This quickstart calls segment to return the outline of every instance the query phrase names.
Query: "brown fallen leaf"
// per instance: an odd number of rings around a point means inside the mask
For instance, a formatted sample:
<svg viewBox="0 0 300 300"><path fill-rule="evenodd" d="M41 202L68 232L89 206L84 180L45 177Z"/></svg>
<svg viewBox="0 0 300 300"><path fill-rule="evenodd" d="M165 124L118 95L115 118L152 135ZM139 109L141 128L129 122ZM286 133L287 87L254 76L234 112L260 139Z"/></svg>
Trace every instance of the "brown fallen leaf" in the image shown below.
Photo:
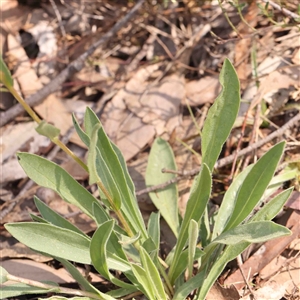
<svg viewBox="0 0 300 300"><path fill-rule="evenodd" d="M214 76L206 76L198 80L196 80L190 81L186 83L186 97L190 106L197 106L202 105L206 103L213 103L216 98L218 95L221 89L221 85L220 85L218 77ZM186 100L182 99L182 105L186 105L185 101Z"/></svg>
<svg viewBox="0 0 300 300"><path fill-rule="evenodd" d="M15 276L37 281L50 281L58 283L57 284L74 282L75 281L69 274L65 269L61 269L55 270L57 269L52 268L44 263L34 261L27 259L9 259L1 262L1 266L11 274ZM4 284L8 284L8 282Z"/></svg>
<svg viewBox="0 0 300 300"><path fill-rule="evenodd" d="M274 281L270 281L262 287L255 291L253 293L256 299L261 300L278 300L282 299L285 294L285 284L283 283L279 283ZM253 299L252 295L248 295L240 299L244 300L249 300Z"/></svg>
<svg viewBox="0 0 300 300"><path fill-rule="evenodd" d="M182 99L185 97L185 82L183 77L175 73L164 78L161 82L154 86L148 86L144 81L143 85L144 89L137 91L136 88L136 83L133 79L129 81L125 88L126 93L125 98L125 102L129 110L133 112L137 116L145 123L154 126L156 131L157 135L161 135L166 131L169 135L179 123L179 110Z"/></svg>
<svg viewBox="0 0 300 300"><path fill-rule="evenodd" d="M206 300L229 300L236 300L240 299L240 297L239 293L236 288L232 285L230 287L226 288L222 287L217 281L212 287L206 297Z"/></svg>

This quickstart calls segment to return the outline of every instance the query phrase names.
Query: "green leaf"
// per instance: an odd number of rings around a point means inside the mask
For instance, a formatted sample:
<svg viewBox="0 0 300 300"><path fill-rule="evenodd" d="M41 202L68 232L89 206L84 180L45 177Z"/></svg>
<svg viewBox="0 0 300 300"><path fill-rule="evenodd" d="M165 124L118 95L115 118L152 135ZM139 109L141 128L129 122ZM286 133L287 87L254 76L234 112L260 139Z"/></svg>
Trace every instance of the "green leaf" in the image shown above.
<svg viewBox="0 0 300 300"><path fill-rule="evenodd" d="M135 197L132 193L133 189L129 186L133 182L127 178L124 174L123 168L118 156L115 152L113 147L103 129L100 125L96 125L94 129L98 137L95 137L97 148L101 154L100 158L97 151L97 159L99 159L97 166L97 172L104 185L104 180L111 184L109 186L118 198L118 192L120 196L120 201L122 204L121 209L123 214L132 230L134 234L141 232L141 236L143 240L148 239L147 233L144 222ZM105 173L104 170L100 170L100 162L104 168L108 168L110 173ZM114 182L111 181L113 177ZM106 175L109 178L105 178ZM91 144L90 151L92 147ZM125 171L127 172L127 168Z"/></svg>
<svg viewBox="0 0 300 300"><path fill-rule="evenodd" d="M246 242L242 242L238 244L227 246L218 260L213 263L211 268L209 271L208 275L204 280L204 271L199 273L191 279L192 286L192 290L200 287L198 294L197 300L201 300L206 299L206 296L211 287L224 269L228 262L234 259L246 249L250 244Z"/></svg>
<svg viewBox="0 0 300 300"><path fill-rule="evenodd" d="M204 281L205 276L205 272L203 271L200 273L199 273L181 285L177 288L175 293L173 297L173 299L186 299L191 292L196 289L200 287L202 282Z"/></svg>
<svg viewBox="0 0 300 300"><path fill-rule="evenodd" d="M219 244L233 245L242 242L259 243L264 242L271 239L291 234L290 230L283 226L277 224L271 221L262 221L258 222L251 222L246 224L240 225L227 231L223 233L212 242L212 244L221 243Z"/></svg>
<svg viewBox="0 0 300 300"><path fill-rule="evenodd" d="M149 283L147 276L147 272L143 268L138 265L134 264L132 264L132 270L139 283L139 285L138 287L149 300L156 300L155 295L155 291L150 281Z"/></svg>
<svg viewBox="0 0 300 300"><path fill-rule="evenodd" d="M121 152L115 144L110 141L112 147L117 156L120 163L122 167L126 180L128 186L131 190L132 194L136 193L135 192L135 189L127 168L125 160ZM74 115L72 117L74 126L76 130L77 133L86 146L89 147L90 143L90 138L80 127ZM89 126L95 125L99 123L100 125L100 121L96 122L95 121L94 117L88 117L88 119L92 119L93 120L92 124L88 125ZM93 115L95 113L90 112L89 108L86 109L89 110L89 114Z"/></svg>
<svg viewBox="0 0 300 300"><path fill-rule="evenodd" d="M157 138L153 144L149 155L145 178L146 182L146 186L149 187L156 185L161 184L175 177L175 175L170 173L162 173L161 170L164 167L168 169L176 170L176 165L174 155L172 150L170 146L166 141L161 138ZM178 195L177 186L175 183L162 189L149 193L151 199L167 223L170 227L175 236L178 237L179 224L178 209Z"/></svg>
<svg viewBox="0 0 300 300"><path fill-rule="evenodd" d="M113 300L113 298L109 297L102 293L91 284L89 282L73 264L68 261L64 259L58 258L56 256L56 259L60 262L61 262L64 267L71 275L75 280L85 291L93 293L97 295L99 295L104 299L109 299Z"/></svg>
<svg viewBox="0 0 300 300"><path fill-rule="evenodd" d="M267 153L262 156L252 168L244 180L238 192L236 203L234 210L230 219L226 226L225 231L236 226L242 222L252 211L258 203L265 191L269 183L272 178L283 152L285 144L285 142L281 142L276 145L270 149Z"/></svg>
<svg viewBox="0 0 300 300"><path fill-rule="evenodd" d="M228 59L225 59L220 75L220 82L223 88L221 93L217 98L208 113L204 125L202 135L202 162L207 164L210 171L212 171L221 151L223 145L226 140L227 139L235 121L239 109L240 101L240 90L239 81L233 66Z"/></svg>
<svg viewBox="0 0 300 300"><path fill-rule="evenodd" d="M89 181L90 184L101 182L109 194L109 196L113 202L114 207L112 208L115 210L119 210L121 206L121 195L116 182L117 178L113 176L105 158L102 155L97 146L98 138L98 131L102 126L99 124L95 126L95 127L92 133L90 146L88 156L88 167L90 176Z"/></svg>
<svg viewBox="0 0 300 300"><path fill-rule="evenodd" d="M60 296L53 296L49 298L40 298L37 300L92 300L96 298L84 297L71 297L73 298L68 297L68 298ZM106 299L114 300L116 299L109 297L111 298L104 298L107 296L104 294L103 293L104 297L100 299Z"/></svg>
<svg viewBox="0 0 300 300"><path fill-rule="evenodd" d="M137 233L137 234L131 237L122 234L121 236L121 240L119 240L119 242L122 246L126 245L130 245L136 243L140 238L140 233Z"/></svg>
<svg viewBox="0 0 300 300"><path fill-rule="evenodd" d="M74 127L78 135L84 144L88 147L89 147L90 143L90 139L87 134L83 131L79 125L77 120L74 114L72 114L72 119Z"/></svg>
<svg viewBox="0 0 300 300"><path fill-rule="evenodd" d="M228 246L225 249L218 260L213 264L211 269L208 275L205 279L205 283L201 289L199 295L198 300L205 299L206 295L213 284L217 279L229 261L233 260L235 258L247 248L251 243L249 242L240 242L240 243ZM275 197L268 203L255 215L251 221L257 221L255 222L270 220L274 218L280 210L288 198L293 188L282 192ZM196 283L190 291L201 286L201 281L197 277L199 274L192 278ZM197 287L197 283L199 284Z"/></svg>
<svg viewBox="0 0 300 300"><path fill-rule="evenodd" d="M93 235L91 242L90 249L90 254L92 261L93 265L98 272L107 279L108 279L109 281L112 276L109 272L108 264L107 263L106 246L113 229L114 225L114 220L110 220L99 226L99 227Z"/></svg>
<svg viewBox="0 0 300 300"><path fill-rule="evenodd" d="M98 118L94 112L91 108L87 107L85 112L84 121L84 125L85 131L88 137L91 138L93 130L96 124L101 124Z"/></svg>
<svg viewBox="0 0 300 300"><path fill-rule="evenodd" d="M34 223L29 223L26 222L22 223L11 223L5 224L5 228L17 239L22 243L31 248L37 251L45 253L51 256L54 256L80 263L87 264L91 263L89 252L90 240L87 238L73 231L54 226L50 224Z"/></svg>
<svg viewBox="0 0 300 300"><path fill-rule="evenodd" d="M119 149L108 138L103 129L99 129L98 134L98 141L96 145L99 150L101 155L100 159L105 162L106 166L109 170L115 180L115 184L117 185L123 201L121 209L132 230L135 234L140 231L141 231L143 239L147 239L145 226L135 196L135 189L127 168L125 160ZM85 144L91 149L90 144L90 139L93 130L92 126L101 124L94 112L87 108L85 116L85 126L88 134L84 133L78 124L75 118L72 119L77 132ZM91 169L95 177L97 174L97 169L91 164ZM109 206L108 202L101 195L102 201ZM93 150L94 159L96 159L97 151ZM103 174L109 176L110 174Z"/></svg>
<svg viewBox="0 0 300 300"><path fill-rule="evenodd" d="M267 189L264 194L263 198L266 199L270 197L273 194L282 186L284 182L292 180L296 178L297 178L297 173L299 172L297 168L296 168L292 170L286 170L282 172L282 173L278 175L273 177Z"/></svg>
<svg viewBox="0 0 300 300"><path fill-rule="evenodd" d="M187 268L189 273L189 277L192 277L193 272L194 260L196 250L199 227L198 229L198 223L194 220L193 219L190 221L188 233L189 234L188 245L188 264Z"/></svg>
<svg viewBox="0 0 300 300"><path fill-rule="evenodd" d="M160 217L160 213L156 213L152 212L148 221L148 224L147 229L148 233L155 245L157 249L159 249L160 243L160 222L159 224Z"/></svg>
<svg viewBox="0 0 300 300"><path fill-rule="evenodd" d="M124 297L125 296L134 292L131 290L130 290L123 288L117 288L119 289L112 290L106 293L108 294L105 295L109 295L115 298L119 299L123 299ZM136 288L136 291L138 291L138 288Z"/></svg>
<svg viewBox="0 0 300 300"><path fill-rule="evenodd" d="M213 231L212 240L214 239L222 233L228 222L233 213L237 198L238 193L240 188L251 169L252 169L253 165L250 165L240 173L234 180L229 187L224 196L220 207L217 216Z"/></svg>
<svg viewBox="0 0 300 300"><path fill-rule="evenodd" d="M8 279L7 278L8 273L4 268L0 266L0 284L1 284L5 283Z"/></svg>
<svg viewBox="0 0 300 300"><path fill-rule="evenodd" d="M56 226L70 230L82 235L86 237L86 235L78 228L64 218L54 211L38 198L34 195L34 201L36 206L44 219Z"/></svg>
<svg viewBox="0 0 300 300"><path fill-rule="evenodd" d="M182 251L178 261L178 263L175 270L174 275L173 277L177 279L178 279L180 275L182 275L185 270L187 269L188 265L188 260L189 250L188 248ZM195 249L195 255L193 259L194 261L197 260L204 255L205 255L205 253L197 247Z"/></svg>
<svg viewBox="0 0 300 300"><path fill-rule="evenodd" d="M3 58L1 53L0 60L0 81L8 88L13 87L13 80L9 70L3 59Z"/></svg>
<svg viewBox="0 0 300 300"><path fill-rule="evenodd" d="M190 222L192 219L199 222L205 210L210 196L211 188L211 175L209 170L206 164L202 164L200 171L198 175L194 180L193 185L191 189L190 197L187 203L186 211L184 217L181 227L175 251L173 260L171 264L169 272L169 277L172 284L175 280L174 273L179 262L180 256L183 249L186 245L188 238L188 229Z"/></svg>
<svg viewBox="0 0 300 300"><path fill-rule="evenodd" d="M34 222L49 224L49 222L44 219L43 218L31 213L29 214L31 218Z"/></svg>
<svg viewBox="0 0 300 300"><path fill-rule="evenodd" d="M40 135L45 136L52 140L54 138L59 136L60 134L60 129L59 129L51 124L50 124L45 121L43 119L35 129Z"/></svg>
<svg viewBox="0 0 300 300"><path fill-rule="evenodd" d="M52 292L56 292L60 289L54 286L53 285L53 289L44 289L36 287L31 286L23 283L18 283L14 284L6 285L1 286L0 299L4 299L12 297L15 297L23 295L34 294L47 294Z"/></svg>
<svg viewBox="0 0 300 300"><path fill-rule="evenodd" d="M90 251L90 255L92 260L93 265L98 272L107 279L116 285L124 288L131 289L136 289L131 285L126 283L116 278L109 272L109 267L124 272L129 271L131 267L125 255L122 251L120 244L118 244L117 238L113 232L114 220L110 220L100 225L94 234L91 241Z"/></svg>
<svg viewBox="0 0 300 300"><path fill-rule="evenodd" d="M257 221L264 221L273 219L280 211L288 199L293 190L293 186L291 188L284 191L277 195L262 208L258 211L250 221L252 222Z"/></svg>
<svg viewBox="0 0 300 300"><path fill-rule="evenodd" d="M156 299L164 300L168 300L164 290L163 284L158 271L154 263L149 255L143 247L140 247L140 254L142 265L146 272L146 276L149 283L150 284L152 285Z"/></svg>
<svg viewBox="0 0 300 300"><path fill-rule="evenodd" d="M120 150L114 143L110 141L112 147L118 158L119 162L120 163L124 173L125 178L127 185L130 190L133 196L134 194L135 196L135 188L132 180L129 174L129 172L126 163L125 159Z"/></svg>
<svg viewBox="0 0 300 300"><path fill-rule="evenodd" d="M112 219L102 206L101 204L95 202L93 205L93 214L95 218L97 225L99 226L105 222Z"/></svg>
<svg viewBox="0 0 300 300"><path fill-rule="evenodd" d="M19 161L20 165L21 165L28 177L41 186L49 188L55 191L67 202L75 205L76 206L92 218L93 218L93 203L98 201L92 195L69 174L66 171L56 164L36 155L27 153L19 153L17 154Z"/></svg>

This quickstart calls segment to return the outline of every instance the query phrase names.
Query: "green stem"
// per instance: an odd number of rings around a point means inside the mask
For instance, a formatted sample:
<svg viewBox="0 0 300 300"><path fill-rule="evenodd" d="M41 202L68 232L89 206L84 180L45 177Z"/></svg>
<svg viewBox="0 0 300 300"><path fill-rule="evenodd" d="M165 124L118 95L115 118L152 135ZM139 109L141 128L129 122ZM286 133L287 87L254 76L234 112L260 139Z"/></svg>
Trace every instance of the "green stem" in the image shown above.
<svg viewBox="0 0 300 300"><path fill-rule="evenodd" d="M240 35L238 31L229 18L229 17L226 11L223 7L221 1L222 0L218 0L219 5L228 23L237 35L239 37Z"/></svg>
<svg viewBox="0 0 300 300"><path fill-rule="evenodd" d="M29 115L30 115L33 120L39 124L41 123L41 120L31 108L25 101L17 92L14 88L13 86L6 86L7 88L11 93L23 107Z"/></svg>
<svg viewBox="0 0 300 300"><path fill-rule="evenodd" d="M236 7L238 11L238 13L241 19L252 31L257 32L257 30L249 24L245 18L244 17L242 13L240 5L238 0L237 0L237 4Z"/></svg>
<svg viewBox="0 0 300 300"><path fill-rule="evenodd" d="M69 156L75 160L84 170L88 172L88 168L86 164L77 156L63 143L56 137L54 138L52 138L51 141L55 144Z"/></svg>
<svg viewBox="0 0 300 300"><path fill-rule="evenodd" d="M23 107L26 111L37 124L40 124L42 121L32 109L26 102L17 92L14 88L13 86L6 86L7 88L11 93ZM84 162L77 156L63 143L56 137L52 138L50 138L51 141L59 147L69 156L75 160L84 170L88 172L88 168Z"/></svg>
<svg viewBox="0 0 300 300"><path fill-rule="evenodd" d="M125 231L127 232L128 236L133 237L134 235L128 223L122 213L121 210L116 208L113 200L111 196L101 181L98 181L97 184L98 186L104 194L109 202L113 211L115 212L118 218L122 224L124 228Z"/></svg>

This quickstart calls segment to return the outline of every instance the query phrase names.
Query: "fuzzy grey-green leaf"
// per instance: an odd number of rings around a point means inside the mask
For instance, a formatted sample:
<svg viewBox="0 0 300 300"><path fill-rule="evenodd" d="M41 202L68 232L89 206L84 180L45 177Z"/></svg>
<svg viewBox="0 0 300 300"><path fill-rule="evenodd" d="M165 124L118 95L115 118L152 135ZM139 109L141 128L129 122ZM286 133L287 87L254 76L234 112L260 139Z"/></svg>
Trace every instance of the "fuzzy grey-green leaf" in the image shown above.
<svg viewBox="0 0 300 300"><path fill-rule="evenodd" d="M235 121L239 109L240 101L240 89L238 77L234 68L228 59L225 59L220 75L220 82L223 88L221 93L217 98L208 113L204 125L202 135L202 162L207 164L210 170L212 170L220 154L223 145L226 140L227 139Z"/></svg>
<svg viewBox="0 0 300 300"><path fill-rule="evenodd" d="M66 201L80 208L84 212L91 217L93 217L93 203L98 201L91 194L70 175L66 171L56 164L46 159L33 154L25 153L18 153L19 162L22 167L27 175L31 179L39 185L45 187L49 188L55 191Z"/></svg>
<svg viewBox="0 0 300 300"><path fill-rule="evenodd" d="M151 149L148 160L148 163L146 171L146 186L149 187L157 185L165 182L171 179L176 175L167 173L162 173L160 169L164 168L176 170L176 165L174 155L172 150L169 144L164 140L158 137L154 142ZM178 204L178 193L176 184L171 184L162 189L149 193L151 199L173 232L175 236L178 236L179 227Z"/></svg>
<svg viewBox="0 0 300 300"><path fill-rule="evenodd" d="M89 253L90 242L89 238L83 236L75 232L48 224L36 223L29 223L25 222L23 223L9 223L5 224L5 228L17 239L22 243L31 248L49 255L59 257L76 262L90 265L91 261Z"/></svg>

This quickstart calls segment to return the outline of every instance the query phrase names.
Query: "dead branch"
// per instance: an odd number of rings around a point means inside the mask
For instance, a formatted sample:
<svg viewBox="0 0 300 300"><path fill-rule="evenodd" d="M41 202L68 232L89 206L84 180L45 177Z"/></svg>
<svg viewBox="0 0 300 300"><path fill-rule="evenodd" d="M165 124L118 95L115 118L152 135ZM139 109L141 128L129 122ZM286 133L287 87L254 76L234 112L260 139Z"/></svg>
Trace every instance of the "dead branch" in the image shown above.
<svg viewBox="0 0 300 300"><path fill-rule="evenodd" d="M217 161L214 167L217 169L225 166L233 162L236 157L240 157L248 154L255 151L255 150L274 139L282 135L290 128L296 125L300 122L300 113L298 113L284 125L263 139L243 149L237 153L234 153ZM196 168L189 171L177 172L179 176L172 179L164 183L141 190L135 193L137 196L157 190L162 189L185 178L186 177L193 176L199 173L200 168Z"/></svg>
<svg viewBox="0 0 300 300"><path fill-rule="evenodd" d="M271 5L271 6L277 10L282 12L286 15L290 17L295 19L299 19L300 17L298 14L292 12L287 9L282 7L276 3L272 2L274 1L266 0L262 0L262 1Z"/></svg>
<svg viewBox="0 0 300 300"><path fill-rule="evenodd" d="M95 50L108 41L127 23L140 8L145 1L146 0L139 0L135 6L119 21L106 33L96 42L84 53L71 63L55 78L48 84L36 93L27 98L26 101L30 106L35 106L41 103L46 97L60 89L62 84L71 76L77 72L79 72L84 66L85 61ZM17 104L5 112L0 113L0 128L23 112L24 108L19 104Z"/></svg>

